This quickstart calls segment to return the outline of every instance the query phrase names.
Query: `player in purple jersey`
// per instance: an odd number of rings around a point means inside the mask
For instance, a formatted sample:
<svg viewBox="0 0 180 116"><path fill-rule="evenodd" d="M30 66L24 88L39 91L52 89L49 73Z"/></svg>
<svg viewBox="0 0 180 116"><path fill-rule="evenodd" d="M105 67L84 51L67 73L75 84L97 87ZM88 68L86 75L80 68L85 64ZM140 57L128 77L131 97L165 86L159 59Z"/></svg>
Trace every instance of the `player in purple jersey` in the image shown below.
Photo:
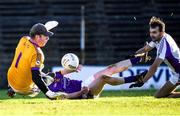
<svg viewBox="0 0 180 116"><path fill-rule="evenodd" d="M103 89L104 85L106 84L115 85L119 85L127 83L138 82L142 80L147 71L144 72L135 76L124 77L120 78L114 77L109 77L112 75L126 70L131 66L141 62L147 62L149 59L150 58L146 55L148 54L142 54L139 56L138 57L139 53L138 55L135 55L135 57L130 59L121 61L115 64L109 66L103 70L100 71L96 73L83 82L78 80L73 80L64 76L65 75L69 73L72 73L72 71L69 71L66 69L53 73L50 73L50 75L53 74L54 78L52 82L48 84L48 87L51 91L56 92L61 92L65 94L64 98L70 99L81 98L91 98L98 97Z"/></svg>
<svg viewBox="0 0 180 116"><path fill-rule="evenodd" d="M160 65L163 62L168 65L169 68L172 73L172 75L169 81L167 81L161 89L156 92L154 96L157 98L162 98L166 97L173 98L179 98L180 96L180 92L175 92L176 88L179 84L180 74L180 50L173 38L168 34L165 31L165 24L162 20L158 19L160 18L152 17L149 24L150 28L150 36L152 40L149 44L138 50L136 53L141 53L150 51L154 48L156 47L157 51L157 55L155 60L153 64L151 66L148 72L144 78L142 82L133 84L132 83L131 87L140 87L153 76L157 69Z"/></svg>

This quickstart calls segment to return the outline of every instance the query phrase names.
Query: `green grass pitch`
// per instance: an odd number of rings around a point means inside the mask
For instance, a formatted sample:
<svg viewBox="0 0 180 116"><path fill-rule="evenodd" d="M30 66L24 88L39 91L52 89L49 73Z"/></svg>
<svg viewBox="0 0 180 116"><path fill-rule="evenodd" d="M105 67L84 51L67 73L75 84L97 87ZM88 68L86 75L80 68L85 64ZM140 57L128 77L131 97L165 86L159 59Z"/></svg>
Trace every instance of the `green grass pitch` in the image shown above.
<svg viewBox="0 0 180 116"><path fill-rule="evenodd" d="M163 115L161 116L168 115L166 116L173 115L180 115L180 99L169 99L165 98L161 99L156 99L151 95L153 95L155 91L154 90L134 91L104 91L101 96L101 97L97 99L83 100L60 100L52 101L47 99L41 94L34 98L25 97L18 95L15 98L11 99L6 96L6 91L1 89L0 94L0 116L129 116L129 115L133 116L135 115L148 116Z"/></svg>

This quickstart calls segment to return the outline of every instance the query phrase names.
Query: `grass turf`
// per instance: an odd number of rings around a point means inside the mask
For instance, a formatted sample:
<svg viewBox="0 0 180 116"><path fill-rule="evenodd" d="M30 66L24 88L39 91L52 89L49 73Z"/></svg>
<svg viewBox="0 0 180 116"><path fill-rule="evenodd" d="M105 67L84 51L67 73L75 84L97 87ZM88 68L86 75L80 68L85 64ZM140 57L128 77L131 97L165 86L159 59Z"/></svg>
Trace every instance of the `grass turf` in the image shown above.
<svg viewBox="0 0 180 116"><path fill-rule="evenodd" d="M135 115L149 116L162 115L180 115L180 99L170 99L166 98L160 99L156 99L152 96L155 91L154 90L140 91L104 91L101 96L101 97L97 99L85 100L66 100L60 101L62 100L52 101L47 99L41 94L34 98L25 97L18 95L15 98L11 99L6 96L6 91L1 89L0 94L0 116L55 116L108 116L115 116L122 115L120 116Z"/></svg>

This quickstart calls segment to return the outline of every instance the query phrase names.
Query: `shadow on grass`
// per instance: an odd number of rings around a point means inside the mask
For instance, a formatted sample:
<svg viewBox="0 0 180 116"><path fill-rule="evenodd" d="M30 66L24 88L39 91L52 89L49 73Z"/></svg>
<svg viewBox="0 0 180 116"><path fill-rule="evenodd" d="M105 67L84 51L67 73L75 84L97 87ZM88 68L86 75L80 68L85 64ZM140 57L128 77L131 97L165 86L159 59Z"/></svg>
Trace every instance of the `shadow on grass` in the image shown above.
<svg viewBox="0 0 180 116"><path fill-rule="evenodd" d="M153 96L156 90L118 90L114 91L103 91L100 96L103 97L133 97L148 96ZM44 93L41 93L37 96L33 98L28 96L18 95L18 94L13 98L8 97L6 93L8 91L4 90L1 90L0 93L0 100L4 100L17 99L42 99L47 98L42 94Z"/></svg>
<svg viewBox="0 0 180 116"><path fill-rule="evenodd" d="M7 90L0 90L0 100L4 100L17 99L32 99L43 98L47 98L42 94L44 93L41 93L35 97L31 97L22 95L16 94L14 98L9 98L11 97L7 96Z"/></svg>
<svg viewBox="0 0 180 116"><path fill-rule="evenodd" d="M151 89L149 90L122 90L110 91L106 91L102 92L101 97L133 97L148 96L153 96L156 90L152 89L154 90Z"/></svg>

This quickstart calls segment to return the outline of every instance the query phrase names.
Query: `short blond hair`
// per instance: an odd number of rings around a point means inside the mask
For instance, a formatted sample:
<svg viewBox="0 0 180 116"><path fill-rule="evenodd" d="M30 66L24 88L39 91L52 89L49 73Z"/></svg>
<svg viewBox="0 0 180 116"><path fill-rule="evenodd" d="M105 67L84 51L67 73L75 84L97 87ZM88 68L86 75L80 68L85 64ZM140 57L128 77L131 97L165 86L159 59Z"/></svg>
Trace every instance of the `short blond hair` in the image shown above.
<svg viewBox="0 0 180 116"><path fill-rule="evenodd" d="M165 32L165 24L161 19L154 16L150 19L149 25L152 29L153 28L159 27L159 31L161 32Z"/></svg>

